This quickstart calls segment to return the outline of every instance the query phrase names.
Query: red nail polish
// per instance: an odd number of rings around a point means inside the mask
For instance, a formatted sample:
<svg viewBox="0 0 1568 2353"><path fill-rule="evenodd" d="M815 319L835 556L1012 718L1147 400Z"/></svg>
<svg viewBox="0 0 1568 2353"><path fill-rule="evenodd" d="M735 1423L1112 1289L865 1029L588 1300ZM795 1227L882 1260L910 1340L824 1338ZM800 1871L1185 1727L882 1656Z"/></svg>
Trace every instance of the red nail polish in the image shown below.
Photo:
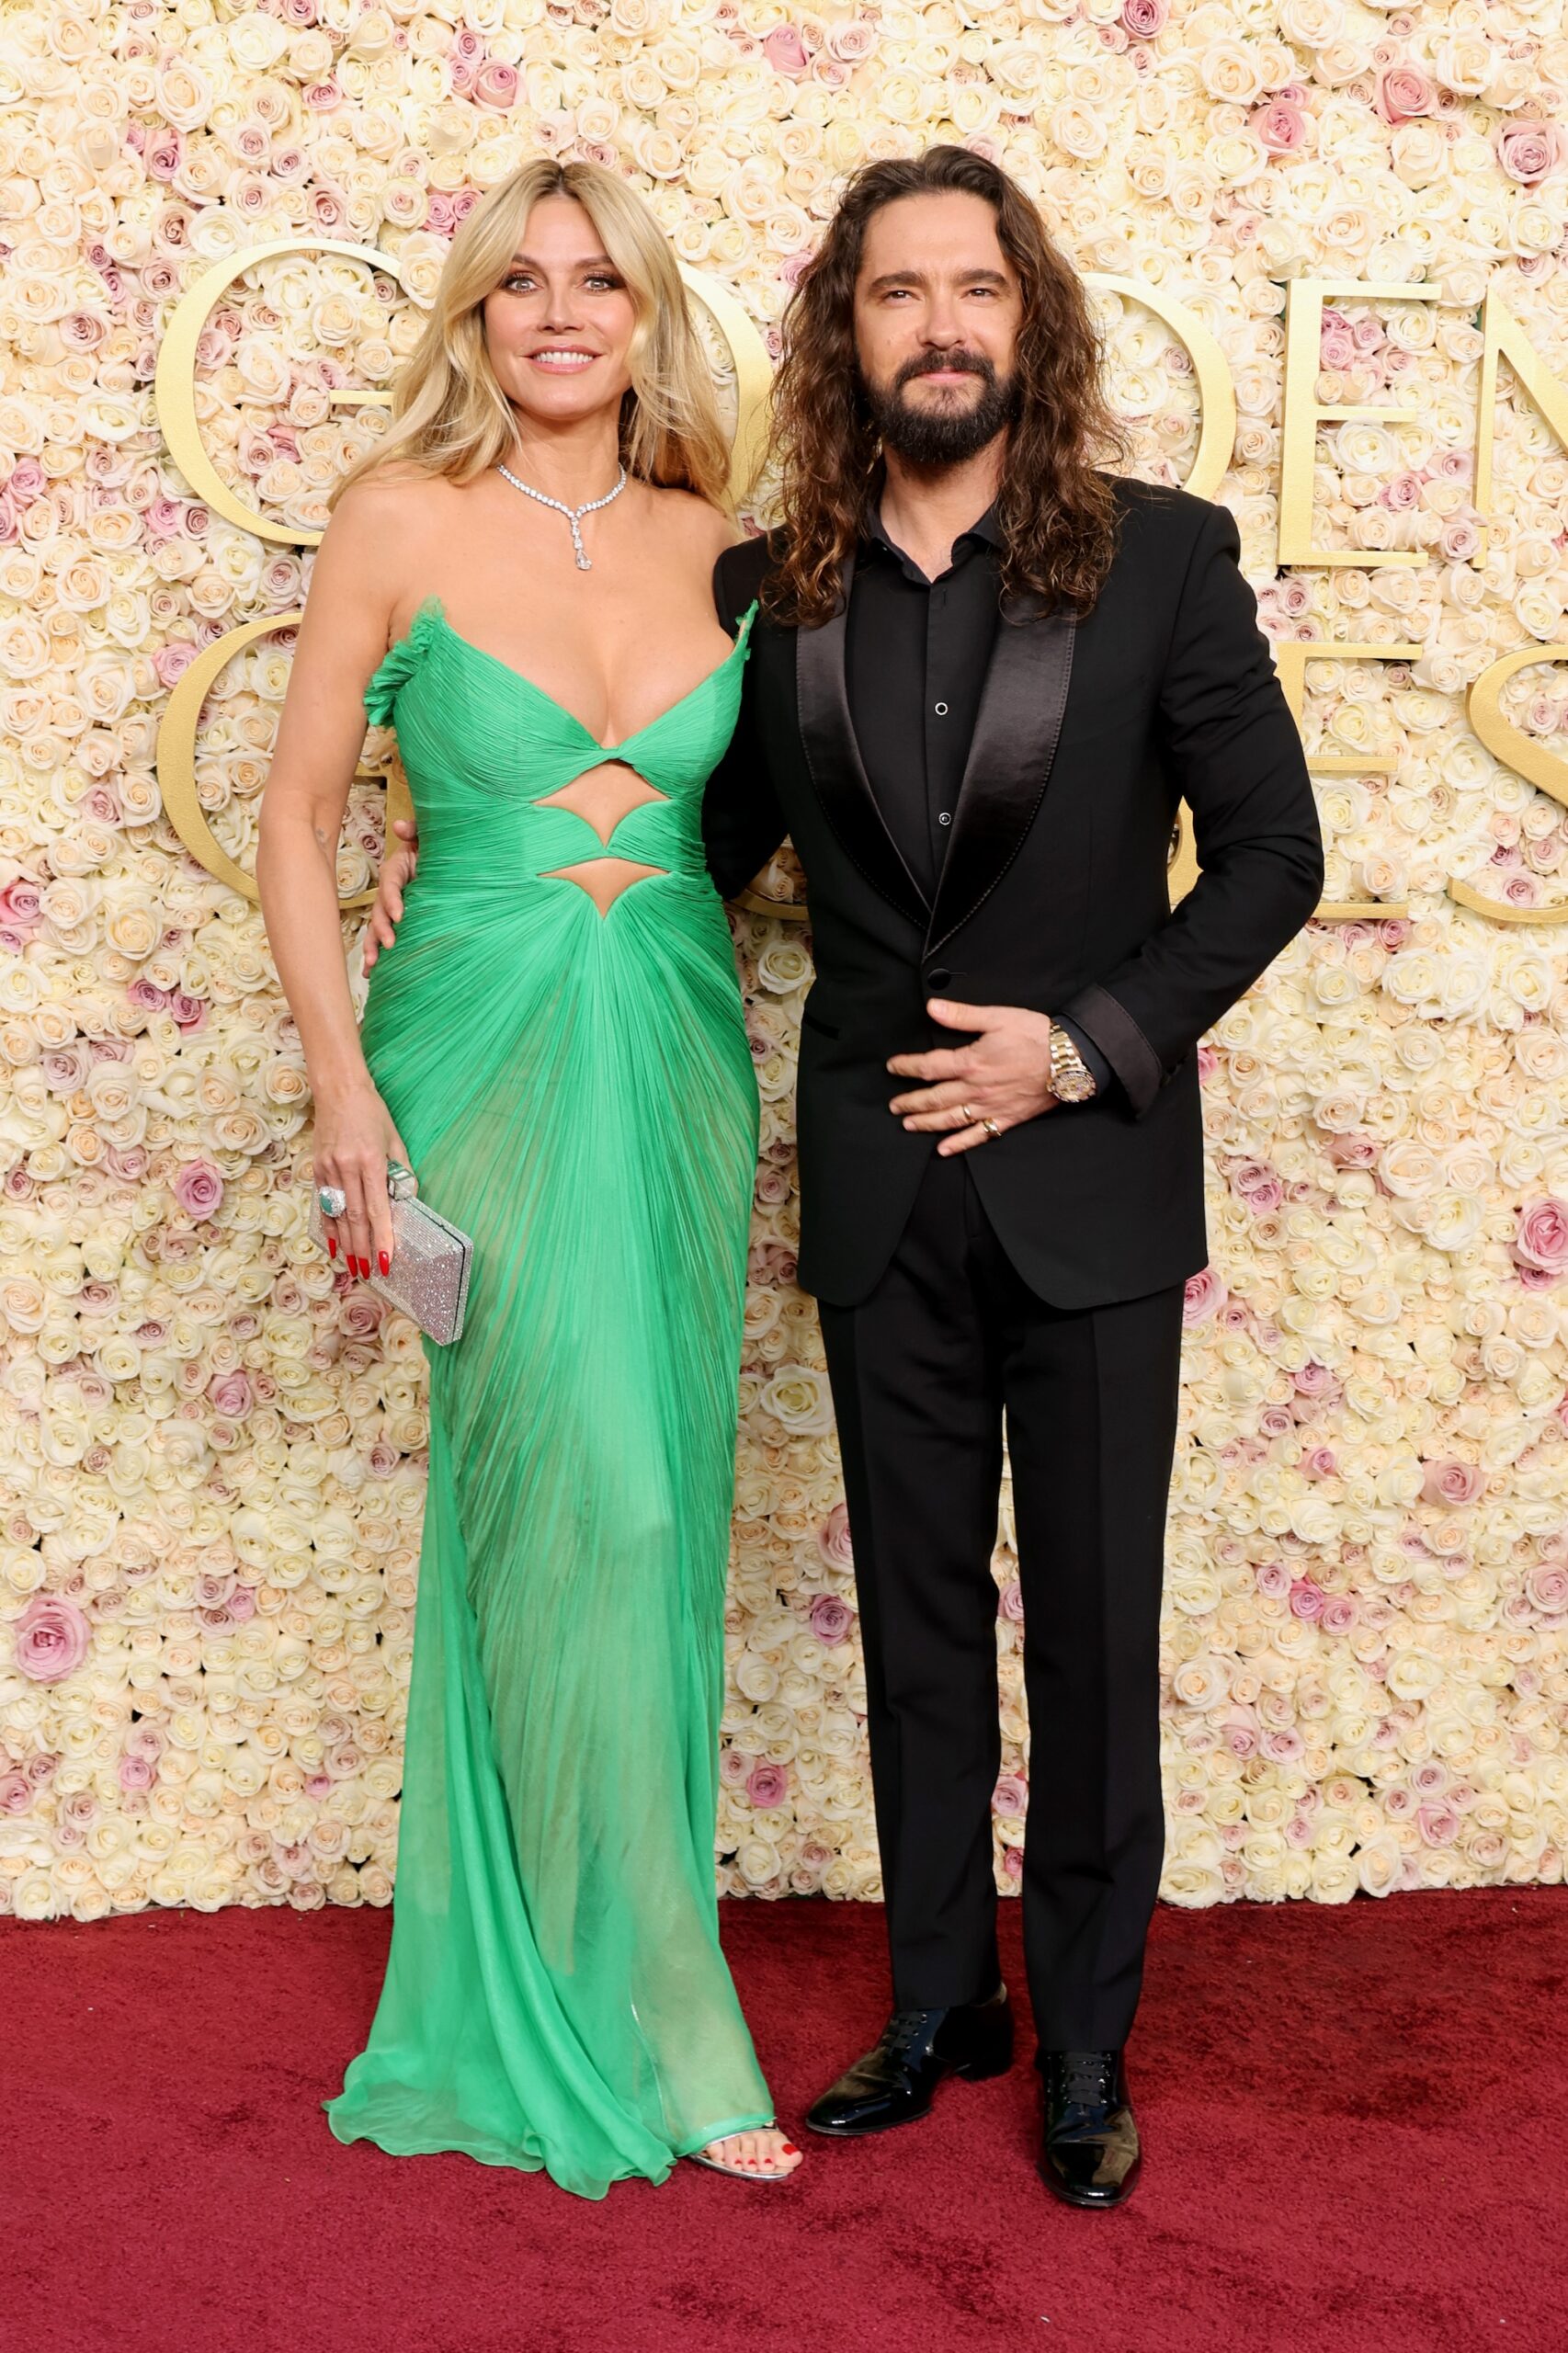
<svg viewBox="0 0 1568 2353"><path fill-rule="evenodd" d="M337 1243L335 1237L327 1236L327 1245L330 1258L335 1260L337 1254Z"/></svg>
<svg viewBox="0 0 1568 2353"><path fill-rule="evenodd" d="M378 1253L378 1262L381 1274L383 1278L387 1276L390 1270L390 1255L384 1250Z"/></svg>
<svg viewBox="0 0 1568 2353"><path fill-rule="evenodd" d="M362 1278L368 1279L371 1271L370 1263L368 1257L362 1257L359 1261L359 1271Z"/></svg>

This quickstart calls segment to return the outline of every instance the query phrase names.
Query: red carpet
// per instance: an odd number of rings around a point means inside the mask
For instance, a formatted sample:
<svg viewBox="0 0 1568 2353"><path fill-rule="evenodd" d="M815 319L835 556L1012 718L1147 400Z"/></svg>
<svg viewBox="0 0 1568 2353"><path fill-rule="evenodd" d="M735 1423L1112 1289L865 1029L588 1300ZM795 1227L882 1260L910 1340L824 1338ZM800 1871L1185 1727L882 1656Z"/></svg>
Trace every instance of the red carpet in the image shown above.
<svg viewBox="0 0 1568 2353"><path fill-rule="evenodd" d="M334 2143L319 2110L369 2023L390 1920L370 1911L151 1913L89 1925L0 1923L0 2091L6 2150L0 2239L0 2344L15 2353L804 2353L844 2346L855 2353L1471 2353L1479 2346L1565 2353L1568 1890L1510 1890L1158 1915L1132 2070L1147 2154L1144 2184L1120 2216L1080 2216L1051 2204L1033 2174L1033 2079L1024 2053L1007 2079L949 2088L925 2122L859 2147L803 2137L810 2162L795 2186L744 2186L686 2165L661 2189L621 2184L598 2206L455 2155L402 2159ZM800 1901L725 1906L726 1941L786 2122L881 2026L884 2000L880 1912ZM1017 1906L1005 1906L1008 1975L1019 1984Z"/></svg>

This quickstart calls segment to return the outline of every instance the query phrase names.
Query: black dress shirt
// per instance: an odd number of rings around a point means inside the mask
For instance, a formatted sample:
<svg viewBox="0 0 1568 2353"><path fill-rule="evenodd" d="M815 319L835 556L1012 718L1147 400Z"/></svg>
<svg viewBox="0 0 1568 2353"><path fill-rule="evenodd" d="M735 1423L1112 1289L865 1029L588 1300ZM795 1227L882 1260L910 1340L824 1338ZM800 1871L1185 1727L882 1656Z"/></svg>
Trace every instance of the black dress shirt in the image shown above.
<svg viewBox="0 0 1568 2353"><path fill-rule="evenodd" d="M851 720L866 772L884 822L928 901L933 898L946 853L987 667L999 625L1000 534L994 506L954 541L948 569L930 580L885 531L879 505L874 507L856 556L846 629L846 678ZM1074 1025L1062 1024L1102 1091L1112 1082L1108 1062Z"/></svg>

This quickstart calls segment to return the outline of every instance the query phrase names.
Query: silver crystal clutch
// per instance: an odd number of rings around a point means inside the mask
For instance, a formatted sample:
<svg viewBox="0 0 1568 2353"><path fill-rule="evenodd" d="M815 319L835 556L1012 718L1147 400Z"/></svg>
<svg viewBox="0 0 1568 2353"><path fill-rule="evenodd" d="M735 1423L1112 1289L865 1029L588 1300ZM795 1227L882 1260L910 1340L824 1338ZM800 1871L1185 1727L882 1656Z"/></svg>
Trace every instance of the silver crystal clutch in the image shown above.
<svg viewBox="0 0 1568 2353"><path fill-rule="evenodd" d="M368 1279L370 1288L409 1317L438 1346L455 1343L462 1332L472 1254L472 1239L417 1197L417 1184L413 1171L399 1161L387 1164L393 1245L390 1272L383 1277L375 1268ZM319 1246L325 1250L325 1234L319 1199L313 1188L309 1229Z"/></svg>

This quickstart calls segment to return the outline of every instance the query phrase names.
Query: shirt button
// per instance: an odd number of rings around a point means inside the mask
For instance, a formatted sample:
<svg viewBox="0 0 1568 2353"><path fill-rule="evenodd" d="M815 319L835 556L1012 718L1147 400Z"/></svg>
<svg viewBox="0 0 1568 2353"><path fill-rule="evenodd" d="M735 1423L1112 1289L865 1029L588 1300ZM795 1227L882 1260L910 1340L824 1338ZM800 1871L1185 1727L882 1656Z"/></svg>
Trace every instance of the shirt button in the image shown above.
<svg viewBox="0 0 1568 2353"><path fill-rule="evenodd" d="M945 701L937 701L934 706L935 713L940 716L948 714L949 705Z"/></svg>
<svg viewBox="0 0 1568 2353"><path fill-rule="evenodd" d="M940 825L947 826L952 822L951 813L944 811L938 813L937 821Z"/></svg>

